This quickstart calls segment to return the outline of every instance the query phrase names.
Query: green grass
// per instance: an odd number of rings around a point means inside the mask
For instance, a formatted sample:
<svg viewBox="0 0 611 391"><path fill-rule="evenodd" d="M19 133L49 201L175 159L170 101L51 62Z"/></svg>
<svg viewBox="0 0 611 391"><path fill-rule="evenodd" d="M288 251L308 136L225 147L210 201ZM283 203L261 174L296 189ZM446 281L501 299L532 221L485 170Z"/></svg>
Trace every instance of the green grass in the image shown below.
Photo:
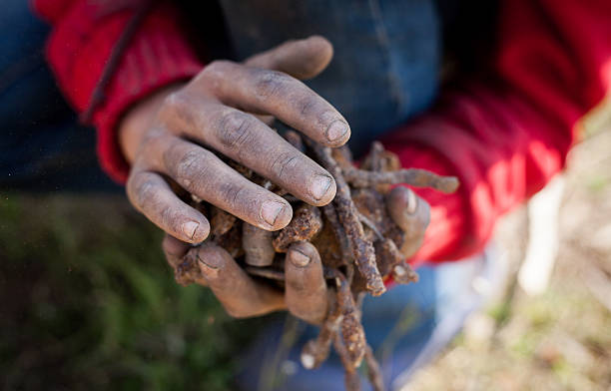
<svg viewBox="0 0 611 391"><path fill-rule="evenodd" d="M36 390L40 389L185 390L232 390L231 381L237 365L235 358L263 321L236 321L228 318L207 289L197 286L181 287L175 283L170 268L166 265L160 250L161 232L126 207L123 201L91 197L27 197L16 194L1 194L0 202L0 377L5 389Z"/></svg>

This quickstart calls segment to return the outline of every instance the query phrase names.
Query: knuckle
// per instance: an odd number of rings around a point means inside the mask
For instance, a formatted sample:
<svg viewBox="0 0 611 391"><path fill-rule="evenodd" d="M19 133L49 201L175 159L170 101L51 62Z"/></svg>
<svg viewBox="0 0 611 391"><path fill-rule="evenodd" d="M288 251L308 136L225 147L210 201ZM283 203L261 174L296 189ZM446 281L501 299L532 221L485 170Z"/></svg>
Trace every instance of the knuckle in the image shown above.
<svg viewBox="0 0 611 391"><path fill-rule="evenodd" d="M145 211L150 208L151 204L155 203L156 195L158 192L156 191L157 183L145 175L138 175L131 178L128 188L128 196L133 205L141 211Z"/></svg>
<svg viewBox="0 0 611 391"><path fill-rule="evenodd" d="M317 100L311 96L307 96L299 102L299 111L302 118L309 118L313 111L314 113L317 106Z"/></svg>
<svg viewBox="0 0 611 391"><path fill-rule="evenodd" d="M155 156L155 151L159 151L164 145L167 141L164 136L159 132L151 131L144 137L139 147L139 154L143 160L147 161L153 156Z"/></svg>
<svg viewBox="0 0 611 391"><path fill-rule="evenodd" d="M309 294L311 294L312 288L310 284L302 279L294 279L289 283L290 289L292 296L292 305L299 305L301 300L305 297L309 297ZM301 307L298 307L299 310Z"/></svg>
<svg viewBox="0 0 611 391"><path fill-rule="evenodd" d="M291 78L287 75L277 71L264 71L258 77L256 83L256 89L259 99L265 100L271 97L281 95L287 92L291 84Z"/></svg>
<svg viewBox="0 0 611 391"><path fill-rule="evenodd" d="M157 115L162 122L167 123L176 119L177 117L180 118L184 117L186 112L185 108L189 106L189 100L185 93L181 91L177 91L172 93L165 97Z"/></svg>
<svg viewBox="0 0 611 391"><path fill-rule="evenodd" d="M252 137L255 124L254 119L244 113L237 111L231 111L224 114L220 117L218 126L216 127L217 137L220 142L226 147L239 149L248 144Z"/></svg>
<svg viewBox="0 0 611 391"><path fill-rule="evenodd" d="M247 318L251 316L251 313L242 309L235 308L233 307L227 306L226 305L225 310L230 317L237 319L242 319Z"/></svg>
<svg viewBox="0 0 611 391"><path fill-rule="evenodd" d="M246 193L249 191L242 184L236 183L232 181L227 181L219 188L219 193L231 208L241 208L248 205L247 210L252 210L256 209L255 203L249 203L244 201L248 197Z"/></svg>
<svg viewBox="0 0 611 391"><path fill-rule="evenodd" d="M209 64L205 67L201 74L205 78L215 78L222 77L229 69L233 63L227 60L215 60Z"/></svg>
<svg viewBox="0 0 611 391"><path fill-rule="evenodd" d="M207 164L205 163L206 155L200 151L190 150L180 156L173 169L175 178L180 184L188 188L191 187L192 179L199 176L204 176Z"/></svg>
<svg viewBox="0 0 611 391"><path fill-rule="evenodd" d="M168 110L173 111L179 110L185 103L184 93L177 91L170 94L166 97L165 97L163 102L163 106L167 108Z"/></svg>
<svg viewBox="0 0 611 391"><path fill-rule="evenodd" d="M291 152L285 152L277 154L271 161L269 168L272 173L281 178L285 170L299 161L299 155Z"/></svg>
<svg viewBox="0 0 611 391"><path fill-rule="evenodd" d="M160 224L166 229L175 234L182 235L182 224L185 222L183 218L181 213L173 208L164 207L161 211L159 218L160 220Z"/></svg>

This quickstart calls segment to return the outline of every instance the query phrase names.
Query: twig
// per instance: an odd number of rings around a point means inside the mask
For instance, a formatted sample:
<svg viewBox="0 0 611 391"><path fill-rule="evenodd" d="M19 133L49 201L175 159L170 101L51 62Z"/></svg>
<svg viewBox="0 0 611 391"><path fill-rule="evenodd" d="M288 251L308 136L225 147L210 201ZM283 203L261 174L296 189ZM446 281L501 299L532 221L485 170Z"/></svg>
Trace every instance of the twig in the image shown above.
<svg viewBox="0 0 611 391"><path fill-rule="evenodd" d="M339 273L339 285L337 291L337 302L342 314L341 327L341 332L343 343L346 348L351 365L358 369L365 354L365 348L366 344L364 331L360 319L360 312L357 308L348 282L343 274Z"/></svg>
<svg viewBox="0 0 611 391"><path fill-rule="evenodd" d="M339 356L345 371L345 387L347 391L360 391L361 389L360 377L356 369L352 364L349 359L349 355L340 335L336 333L333 339L333 344L335 349Z"/></svg>
<svg viewBox="0 0 611 391"><path fill-rule="evenodd" d="M366 239L362 225L358 219L358 212L351 197L350 190L342 174L340 167L331 156L330 149L321 146L309 140L308 143L315 153L320 163L334 176L337 186L337 193L334 201L339 219L343 226L354 254L355 262L360 272L365 279L367 290L375 296L383 294L386 290L381 276L377 268L374 249L372 243Z"/></svg>
<svg viewBox="0 0 611 391"><path fill-rule="evenodd" d="M327 358L330 352L330 349L333 338L338 332L342 317L341 310L336 301L335 306L331 309L327 318L321 327L318 336L314 339L307 342L302 349L301 358L302 365L307 369L311 369L319 367Z"/></svg>
<svg viewBox="0 0 611 391"><path fill-rule="evenodd" d="M308 241L314 237L322 229L323 223L321 214L318 208L307 204L304 204L297 209L294 216L289 225L279 232L277 237L273 241L273 246L276 252L286 252L288 248L292 243L300 241Z"/></svg>
<svg viewBox="0 0 611 391"><path fill-rule="evenodd" d="M372 386L375 391L384 391L385 389L383 378L380 366L375 357L371 347L368 343L365 349L365 358L367 365L367 369L368 377Z"/></svg>
<svg viewBox="0 0 611 391"><path fill-rule="evenodd" d="M351 167L344 170L344 176L347 182L355 188L368 188L383 184L395 185L396 184L406 184L417 187L430 187L447 194L455 192L460 184L456 177L448 177L440 176L425 170L415 169L403 169L398 171L384 172L377 172L361 170Z"/></svg>

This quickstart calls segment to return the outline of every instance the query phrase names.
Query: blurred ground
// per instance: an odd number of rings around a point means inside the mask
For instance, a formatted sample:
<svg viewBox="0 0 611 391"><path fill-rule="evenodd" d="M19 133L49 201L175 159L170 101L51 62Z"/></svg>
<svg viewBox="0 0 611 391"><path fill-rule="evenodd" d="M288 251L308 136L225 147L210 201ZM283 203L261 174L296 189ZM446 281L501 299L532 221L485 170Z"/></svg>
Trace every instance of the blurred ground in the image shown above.
<svg viewBox="0 0 611 391"><path fill-rule="evenodd" d="M420 371L404 391L447 390L611 390L611 131L606 130L593 135L574 149L570 157L560 215L560 243L559 254L548 292L540 296L530 298L518 287L507 287L514 294L490 305L486 311L471 318L464 332L450 348L429 367ZM524 207L505 218L498 228L498 240L501 247L505 248L514 272L523 255L527 227Z"/></svg>
<svg viewBox="0 0 611 391"><path fill-rule="evenodd" d="M176 286L159 250L160 233L128 207L122 197L36 196L0 192L0 385L3 390L141 390L230 390L235 355L261 325L261 320L235 321L228 318L204 288ZM471 319L465 333L431 366L419 372L407 390L611 390L611 312L602 303L611 301L611 295L607 293L611 266L611 132L598 132L577 148L571 157L561 216L562 247L548 293L531 299L515 287L512 294ZM499 226L499 238L515 267L522 253L525 227L523 211L516 211Z"/></svg>
<svg viewBox="0 0 611 391"><path fill-rule="evenodd" d="M34 197L15 194L1 194L0 211L0 390L228 390L235 365L233 357L258 326L260 320L234 321L227 317L207 290L196 287L183 288L177 285L160 252L161 233L129 208L122 197L60 196Z"/></svg>

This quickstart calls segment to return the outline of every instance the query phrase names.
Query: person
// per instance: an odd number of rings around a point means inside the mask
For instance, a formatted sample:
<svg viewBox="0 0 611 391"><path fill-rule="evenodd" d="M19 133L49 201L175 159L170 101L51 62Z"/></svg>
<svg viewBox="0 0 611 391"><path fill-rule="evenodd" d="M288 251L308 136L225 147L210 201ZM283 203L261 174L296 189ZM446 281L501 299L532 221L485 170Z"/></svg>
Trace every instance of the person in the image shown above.
<svg viewBox="0 0 611 391"><path fill-rule="evenodd" d="M180 200L171 189L174 184L254 225L271 231L288 224L293 213L287 201L244 179L217 157L218 153L238 161L275 182L306 203L321 206L333 200L336 185L328 172L283 141L268 125L269 115L327 146L336 147L348 143L358 156L376 139L398 155L402 164L460 178L459 192L447 196L427 189L413 189L419 198L405 196L405 218L428 224L427 214L408 212L430 208L430 220L419 250L409 260L432 284L408 291L397 288L386 294L405 306L405 297L422 297L420 332L426 333L425 341L435 340L440 319L453 319L454 326L433 344L415 347L423 334L412 334L410 359L399 360L388 379L395 379L439 349L459 327L464 316L453 316L449 300L458 296L482 267L470 257L481 259L498 218L534 194L565 166L567 153L580 136L580 119L605 98L611 82L611 4L603 0L501 0L497 2L421 1L410 0L377 2L220 1L204 5L186 1L179 5L168 1L92 2L85 0L35 0L34 10L53 26L45 52L60 89L83 120L96 126L98 155L106 174L125 186L132 205L168 234L162 246L170 263L179 261L192 244L205 243L200 249L203 284L209 286L232 316L248 317L283 309L308 322L319 323L326 305L320 261L311 248L292 248L287 255L287 267L295 267L294 279L287 282L286 297L248 278L225 251L205 242L211 226L203 215ZM40 122L30 125L32 133L64 143L67 135L48 126L49 118L39 114ZM2 166L11 176L7 183L29 182L19 159L10 153ZM379 312L370 319L386 333L394 325ZM16 123L4 146L24 145ZM310 297L306 307L289 296ZM387 311L397 317L396 305ZM14 111L1 114L8 119Z"/></svg>

